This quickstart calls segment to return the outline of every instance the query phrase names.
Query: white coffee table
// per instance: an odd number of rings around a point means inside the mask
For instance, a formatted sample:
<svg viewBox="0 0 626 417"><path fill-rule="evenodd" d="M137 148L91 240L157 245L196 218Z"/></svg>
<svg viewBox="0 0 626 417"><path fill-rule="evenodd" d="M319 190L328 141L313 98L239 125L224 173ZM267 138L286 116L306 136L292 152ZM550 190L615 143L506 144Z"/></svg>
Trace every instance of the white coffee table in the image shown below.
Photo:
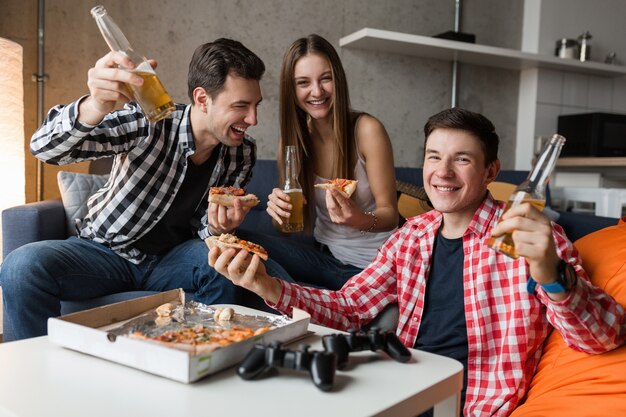
<svg viewBox="0 0 626 417"><path fill-rule="evenodd" d="M231 368L189 385L181 383L54 345L45 336L22 341L0 344L0 416L30 417L51 416L79 417L120 416L148 417L163 416L277 416L281 415L316 416L413 416L435 405L435 415L439 417L455 417L459 415L459 396L462 385L462 364L451 359L412 349L413 359L407 364L395 362L383 353L363 352L350 354L349 370L336 372L334 391L327 393L318 390L312 382L308 373L282 369L276 374L261 380L247 381L240 379ZM311 344L311 349L321 349L321 335L337 332L324 327L310 324L309 329L316 333L299 343Z"/></svg>

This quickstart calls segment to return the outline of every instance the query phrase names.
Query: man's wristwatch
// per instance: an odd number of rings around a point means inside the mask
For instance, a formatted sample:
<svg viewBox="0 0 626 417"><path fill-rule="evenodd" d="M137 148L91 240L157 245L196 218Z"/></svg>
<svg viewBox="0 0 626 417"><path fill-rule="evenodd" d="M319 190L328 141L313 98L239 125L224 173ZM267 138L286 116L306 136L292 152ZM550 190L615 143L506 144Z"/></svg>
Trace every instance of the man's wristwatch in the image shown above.
<svg viewBox="0 0 626 417"><path fill-rule="evenodd" d="M569 292L574 286L577 280L577 276L573 267L568 263L560 259L557 269L557 276L556 281L549 283L540 283L541 287L548 293L556 293ZM527 286L528 292L533 294L537 283L532 277L530 277Z"/></svg>

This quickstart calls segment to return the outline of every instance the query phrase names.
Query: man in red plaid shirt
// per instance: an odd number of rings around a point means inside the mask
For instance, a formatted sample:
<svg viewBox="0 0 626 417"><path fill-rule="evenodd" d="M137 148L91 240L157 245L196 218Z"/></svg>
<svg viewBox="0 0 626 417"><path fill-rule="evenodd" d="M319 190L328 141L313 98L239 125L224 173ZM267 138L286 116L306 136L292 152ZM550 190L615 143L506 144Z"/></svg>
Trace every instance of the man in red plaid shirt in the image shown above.
<svg viewBox="0 0 626 417"><path fill-rule="evenodd" d="M600 289L590 284L577 252L561 228L528 203L508 210L497 223L505 204L494 200L486 186L497 177L501 166L497 156L499 139L491 122L482 115L454 107L432 116L425 127L424 187L435 210L410 219L386 241L371 264L337 291L303 287L268 276L258 257L254 255L248 268L240 270L250 255L245 251L212 249L209 255L209 263L235 283L260 295L274 308L287 312L294 306L308 311L316 323L344 330L359 328L373 319L390 303L399 303L397 334L405 345L453 357L466 365L462 412L466 416L505 416L511 413L526 392L542 352L543 342L554 326L571 347L594 355L617 348L626 338L626 318L624 309ZM512 259L486 246L487 238L511 231L519 259Z"/></svg>

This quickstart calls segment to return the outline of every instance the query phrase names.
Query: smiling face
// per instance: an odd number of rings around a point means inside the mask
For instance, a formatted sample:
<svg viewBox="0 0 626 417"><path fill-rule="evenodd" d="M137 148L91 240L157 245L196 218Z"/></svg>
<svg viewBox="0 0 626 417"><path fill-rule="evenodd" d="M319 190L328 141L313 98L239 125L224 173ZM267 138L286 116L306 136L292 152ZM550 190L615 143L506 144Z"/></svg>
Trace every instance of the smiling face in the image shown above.
<svg viewBox="0 0 626 417"><path fill-rule="evenodd" d="M298 106L307 113L314 119L321 120L330 116L333 103L333 98L334 84L331 66L328 60L324 57L318 54L307 54L299 59L296 63L294 69L294 80L295 92Z"/></svg>
<svg viewBox="0 0 626 417"><path fill-rule="evenodd" d="M447 218L469 223L485 196L488 184L494 180L499 171L499 161L497 160L485 165L485 154L479 139L465 130L446 128L437 128L429 136L426 142L423 173L424 187L434 208L444 214L444 223Z"/></svg>
<svg viewBox="0 0 626 417"><path fill-rule="evenodd" d="M248 128L257 124L257 108L262 99L259 81L228 74L222 90L213 100L205 92L196 100L203 104L203 109L206 114L203 118L206 123L200 134L195 137L210 143L216 144L220 142L228 146L238 146L242 143Z"/></svg>

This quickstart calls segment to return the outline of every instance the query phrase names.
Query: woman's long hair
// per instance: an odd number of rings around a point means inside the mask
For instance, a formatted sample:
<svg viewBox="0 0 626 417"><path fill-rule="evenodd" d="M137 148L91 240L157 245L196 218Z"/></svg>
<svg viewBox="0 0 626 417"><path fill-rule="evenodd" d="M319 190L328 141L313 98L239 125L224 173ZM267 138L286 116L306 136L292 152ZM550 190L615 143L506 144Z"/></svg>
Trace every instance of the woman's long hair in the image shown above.
<svg viewBox="0 0 626 417"><path fill-rule="evenodd" d="M283 154L286 145L295 145L300 168L300 174L299 179L310 210L305 210L305 229L310 232L312 228L311 222L314 204L314 162L315 156L308 123L308 114L299 107L295 91L294 73L296 63L300 58L309 54L317 54L327 59L331 67L333 83L332 111L334 139L333 178L342 178L353 179L356 159L356 149L354 137L354 130L347 82L344 70L337 52L331 44L319 35L312 34L304 38L298 39L289 47L284 56L280 76L280 123L281 135L279 143L278 156L279 177L282 183L284 177Z"/></svg>

